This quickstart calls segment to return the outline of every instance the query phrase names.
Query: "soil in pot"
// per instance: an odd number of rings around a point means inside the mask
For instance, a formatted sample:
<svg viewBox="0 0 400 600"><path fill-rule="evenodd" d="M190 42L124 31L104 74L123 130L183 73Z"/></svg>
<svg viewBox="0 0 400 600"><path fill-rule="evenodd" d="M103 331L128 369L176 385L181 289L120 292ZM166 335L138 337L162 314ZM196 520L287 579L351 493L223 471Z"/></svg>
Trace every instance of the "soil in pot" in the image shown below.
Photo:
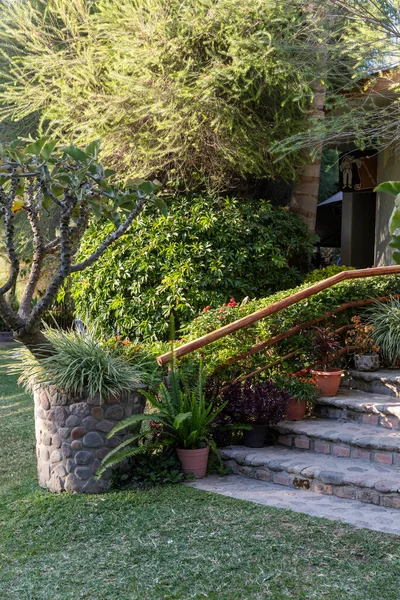
<svg viewBox="0 0 400 600"><path fill-rule="evenodd" d="M331 396L336 396L340 386L341 378L344 372L340 369L333 369L330 371L323 371L311 370L311 374L312 374L316 381L316 385L320 392L322 396L333 397Z"/></svg>
<svg viewBox="0 0 400 600"><path fill-rule="evenodd" d="M209 447L197 449L176 449L183 473L186 474L192 473L197 478L203 478L206 474L208 461Z"/></svg>
<svg viewBox="0 0 400 600"><path fill-rule="evenodd" d="M291 398L288 403L287 410L286 420L292 421L296 421L303 420L305 416L307 408L307 404L306 400L299 401L294 398Z"/></svg>
<svg viewBox="0 0 400 600"><path fill-rule="evenodd" d="M243 444L248 447L255 448L259 448L264 446L267 429L267 426L264 424L253 424L251 430L243 430Z"/></svg>

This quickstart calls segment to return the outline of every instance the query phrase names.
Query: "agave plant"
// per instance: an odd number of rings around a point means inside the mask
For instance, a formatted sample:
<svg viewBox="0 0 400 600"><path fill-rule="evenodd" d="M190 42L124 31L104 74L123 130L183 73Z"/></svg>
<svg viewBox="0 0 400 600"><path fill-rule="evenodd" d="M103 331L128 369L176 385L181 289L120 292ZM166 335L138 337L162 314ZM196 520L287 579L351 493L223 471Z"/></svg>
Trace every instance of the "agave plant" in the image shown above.
<svg viewBox="0 0 400 600"><path fill-rule="evenodd" d="M181 378L179 372L174 366L169 373L166 385L162 383L157 394L153 394L143 391L153 411L145 414L135 414L121 422L110 431L108 438L121 431L138 425L145 422L154 422L162 425L162 431L160 435L155 436L153 430L149 429L145 433L139 432L132 435L109 453L102 463L97 475L98 478L107 468L115 465L127 458L159 447L166 446L177 448L195 449L207 446L216 447L211 436L213 422L225 407L226 402L216 408L213 403L207 400L204 391L204 376L202 364L199 368L198 382L195 389L190 388ZM139 438L143 441L142 445L137 445Z"/></svg>

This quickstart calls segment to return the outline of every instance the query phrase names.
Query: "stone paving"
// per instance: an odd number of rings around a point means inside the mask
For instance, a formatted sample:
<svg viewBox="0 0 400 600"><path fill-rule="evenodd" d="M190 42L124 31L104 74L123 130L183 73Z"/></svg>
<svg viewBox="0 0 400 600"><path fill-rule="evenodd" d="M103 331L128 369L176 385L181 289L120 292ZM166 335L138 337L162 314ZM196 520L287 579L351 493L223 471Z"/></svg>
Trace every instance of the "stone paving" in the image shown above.
<svg viewBox="0 0 400 600"><path fill-rule="evenodd" d="M393 396L400 396L400 375L399 370L389 369L384 369L378 371L372 372L350 371L350 376L345 378L343 384L345 387L354 388L370 393L375 393Z"/></svg>
<svg viewBox="0 0 400 600"><path fill-rule="evenodd" d="M286 488L279 485L254 480L236 475L230 475L226 477L220 477L213 475L187 484L198 489L215 493L238 499L254 502L262 505L285 509L317 517L322 517L347 523L359 528L364 528L381 532L400 535L400 525L399 510L366 504L353 500L345 500L334 497L296 489Z"/></svg>

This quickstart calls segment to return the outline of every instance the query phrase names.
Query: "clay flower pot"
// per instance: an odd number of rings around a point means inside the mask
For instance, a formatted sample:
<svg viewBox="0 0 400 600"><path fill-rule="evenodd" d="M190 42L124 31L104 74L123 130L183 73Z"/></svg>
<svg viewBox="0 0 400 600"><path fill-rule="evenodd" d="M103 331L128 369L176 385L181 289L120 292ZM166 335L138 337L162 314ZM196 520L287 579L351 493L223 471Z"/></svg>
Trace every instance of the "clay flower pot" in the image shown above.
<svg viewBox="0 0 400 600"><path fill-rule="evenodd" d="M180 462L183 473L187 474L192 473L197 478L201 478L206 475L209 451L209 446L204 448L196 449L181 449L177 448L176 451Z"/></svg>
<svg viewBox="0 0 400 600"><path fill-rule="evenodd" d="M267 425L263 424L252 424L252 429L246 430L243 431L243 444L248 447L255 448L259 448L264 446L267 429Z"/></svg>
<svg viewBox="0 0 400 600"><path fill-rule="evenodd" d="M354 364L357 371L369 372L378 370L380 366L379 355L378 353L370 353L372 354L357 355L357 353L354 357Z"/></svg>
<svg viewBox="0 0 400 600"><path fill-rule="evenodd" d="M333 369L330 371L321 371L311 370L311 373L315 379L316 385L320 392L322 396L332 397L336 395L339 389L341 378L344 372L340 369Z"/></svg>
<svg viewBox="0 0 400 600"><path fill-rule="evenodd" d="M291 398L288 403L287 407L287 411L286 420L292 421L296 421L303 420L306 413L307 405L307 401L303 400L299 401L294 398Z"/></svg>

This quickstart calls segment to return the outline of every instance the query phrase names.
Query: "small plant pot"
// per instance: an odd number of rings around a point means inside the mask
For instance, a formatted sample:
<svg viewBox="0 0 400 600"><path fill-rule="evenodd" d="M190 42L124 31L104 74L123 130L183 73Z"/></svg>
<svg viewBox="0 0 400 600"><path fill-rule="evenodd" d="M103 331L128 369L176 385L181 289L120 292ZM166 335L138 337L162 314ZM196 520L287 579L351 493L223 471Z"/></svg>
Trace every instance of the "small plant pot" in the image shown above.
<svg viewBox="0 0 400 600"><path fill-rule="evenodd" d="M296 421L303 420L305 416L307 408L307 401L303 400L299 401L294 398L291 398L288 403L287 410L286 420L292 421Z"/></svg>
<svg viewBox="0 0 400 600"><path fill-rule="evenodd" d="M333 369L327 372L321 371L311 370L311 373L315 379L317 388L318 388L322 396L331 397L336 396L340 386L341 378L344 372L340 369Z"/></svg>
<svg viewBox="0 0 400 600"><path fill-rule="evenodd" d="M265 441L267 429L267 425L263 424L253 424L251 430L243 430L243 444L248 447L255 448L259 448L265 446Z"/></svg>
<svg viewBox="0 0 400 600"><path fill-rule="evenodd" d="M365 372L374 371L378 370L380 366L379 353L370 353L372 354L358 355L354 355L354 363L356 371L361 371Z"/></svg>
<svg viewBox="0 0 400 600"><path fill-rule="evenodd" d="M183 473L186 474L192 473L197 478L203 478L206 474L208 461L209 447L197 449L176 449Z"/></svg>

